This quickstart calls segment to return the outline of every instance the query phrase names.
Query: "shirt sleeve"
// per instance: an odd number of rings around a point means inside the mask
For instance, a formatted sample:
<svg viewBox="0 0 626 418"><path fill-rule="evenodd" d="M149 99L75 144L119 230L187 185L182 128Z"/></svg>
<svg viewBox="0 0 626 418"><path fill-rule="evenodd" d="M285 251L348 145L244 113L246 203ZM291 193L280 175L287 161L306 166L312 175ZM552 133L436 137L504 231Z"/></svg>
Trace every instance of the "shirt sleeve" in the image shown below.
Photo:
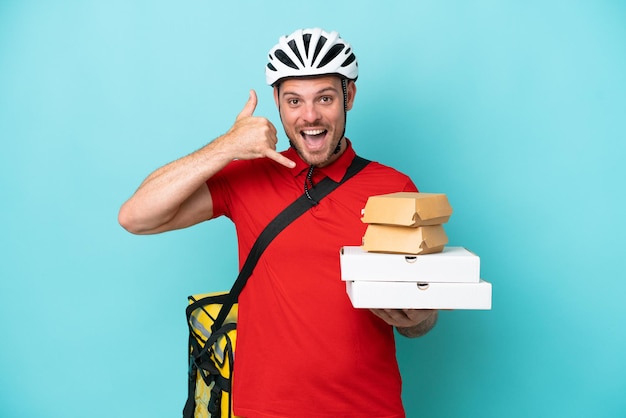
<svg viewBox="0 0 626 418"><path fill-rule="evenodd" d="M232 205L232 196L234 185L239 177L246 172L246 161L240 160L233 161L212 177L206 181L206 183L210 191L213 204L213 219L224 215L232 219L232 215L231 211Z"/></svg>

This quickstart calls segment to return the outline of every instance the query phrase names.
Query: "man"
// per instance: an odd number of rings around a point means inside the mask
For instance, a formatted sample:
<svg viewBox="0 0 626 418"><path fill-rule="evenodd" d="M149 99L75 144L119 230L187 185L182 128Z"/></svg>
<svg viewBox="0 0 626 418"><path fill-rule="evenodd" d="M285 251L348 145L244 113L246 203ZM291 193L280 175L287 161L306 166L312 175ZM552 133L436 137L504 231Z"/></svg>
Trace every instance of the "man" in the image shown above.
<svg viewBox="0 0 626 418"><path fill-rule="evenodd" d="M340 277L339 250L343 245L359 245L366 227L360 220L360 212L369 196L400 191L417 191L416 187L407 176L391 168L373 162L282 231L268 247L240 296L237 348L233 395L235 415L249 417L405 417L401 399L401 381L395 356L394 327L405 336L416 337L428 332L436 322L437 310L361 310L352 308ZM329 33L319 29L306 29L282 38L270 52L266 72L267 83L274 87L274 98L291 147L283 152L276 152L277 130L269 120L253 115L258 101L254 90L229 131L195 152L157 170L148 177L120 210L119 221L124 228L135 234L151 234L186 227L223 215L228 216L235 224L238 236L240 264L244 261L254 241L266 225L283 209L326 176L339 182L355 155L351 142L344 136L347 112L352 108L356 96L357 62L350 46L334 32Z"/></svg>

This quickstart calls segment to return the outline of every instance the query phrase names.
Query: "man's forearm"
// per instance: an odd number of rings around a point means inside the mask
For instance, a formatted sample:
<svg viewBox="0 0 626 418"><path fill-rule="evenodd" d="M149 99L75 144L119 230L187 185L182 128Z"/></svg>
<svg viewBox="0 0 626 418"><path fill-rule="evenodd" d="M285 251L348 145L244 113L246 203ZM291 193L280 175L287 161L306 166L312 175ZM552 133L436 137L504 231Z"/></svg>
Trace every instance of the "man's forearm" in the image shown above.
<svg viewBox="0 0 626 418"><path fill-rule="evenodd" d="M131 232L139 234L160 232L162 228L168 229L167 224L180 214L181 208L185 211L184 217L192 219L188 223L198 222L203 220L189 208L198 200L199 189L207 179L224 167L232 158L218 148L216 140L199 150L170 163L158 169L147 177L129 200L122 205L118 218L122 226ZM211 215L208 211L203 213L205 219Z"/></svg>
<svg viewBox="0 0 626 418"><path fill-rule="evenodd" d="M399 333L404 336L410 338L416 338L424 335L430 331L435 325L437 321L438 317L438 310L433 310L431 315L415 326L411 327L396 327Z"/></svg>

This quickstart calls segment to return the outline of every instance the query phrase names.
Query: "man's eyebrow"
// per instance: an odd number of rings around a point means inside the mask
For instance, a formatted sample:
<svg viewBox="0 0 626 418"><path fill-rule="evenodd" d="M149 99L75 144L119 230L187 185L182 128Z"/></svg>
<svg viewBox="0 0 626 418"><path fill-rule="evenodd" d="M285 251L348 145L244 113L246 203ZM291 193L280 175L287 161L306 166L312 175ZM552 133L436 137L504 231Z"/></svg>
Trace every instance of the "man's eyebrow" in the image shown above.
<svg viewBox="0 0 626 418"><path fill-rule="evenodd" d="M334 87L331 86L323 88L315 93L315 95L321 95L325 93L332 92L338 94L339 90ZM301 94L295 91L291 91L287 90L282 92L283 96L289 95L296 96L301 96Z"/></svg>
<svg viewBox="0 0 626 418"><path fill-rule="evenodd" d="M329 91L336 93L339 93L339 91L337 88L330 86L325 88L324 88L317 92L318 95L321 94L325 93Z"/></svg>

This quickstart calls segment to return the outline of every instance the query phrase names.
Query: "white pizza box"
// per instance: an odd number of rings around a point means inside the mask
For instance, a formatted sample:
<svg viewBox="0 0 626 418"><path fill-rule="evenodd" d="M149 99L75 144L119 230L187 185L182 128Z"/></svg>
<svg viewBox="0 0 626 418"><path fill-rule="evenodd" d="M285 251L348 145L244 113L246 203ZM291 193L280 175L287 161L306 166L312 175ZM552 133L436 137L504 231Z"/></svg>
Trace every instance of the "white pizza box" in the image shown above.
<svg viewBox="0 0 626 418"><path fill-rule="evenodd" d="M422 255L377 253L365 251L360 246L344 246L340 251L340 258L341 278L345 281L358 281L433 282L445 282L478 283L480 279L480 257L463 247L444 247L442 252Z"/></svg>
<svg viewBox="0 0 626 418"><path fill-rule="evenodd" d="M356 281L346 281L346 290L352 304L356 308L405 309L456 309L479 310L491 310L492 284L481 279L478 283L434 283L400 282Z"/></svg>

